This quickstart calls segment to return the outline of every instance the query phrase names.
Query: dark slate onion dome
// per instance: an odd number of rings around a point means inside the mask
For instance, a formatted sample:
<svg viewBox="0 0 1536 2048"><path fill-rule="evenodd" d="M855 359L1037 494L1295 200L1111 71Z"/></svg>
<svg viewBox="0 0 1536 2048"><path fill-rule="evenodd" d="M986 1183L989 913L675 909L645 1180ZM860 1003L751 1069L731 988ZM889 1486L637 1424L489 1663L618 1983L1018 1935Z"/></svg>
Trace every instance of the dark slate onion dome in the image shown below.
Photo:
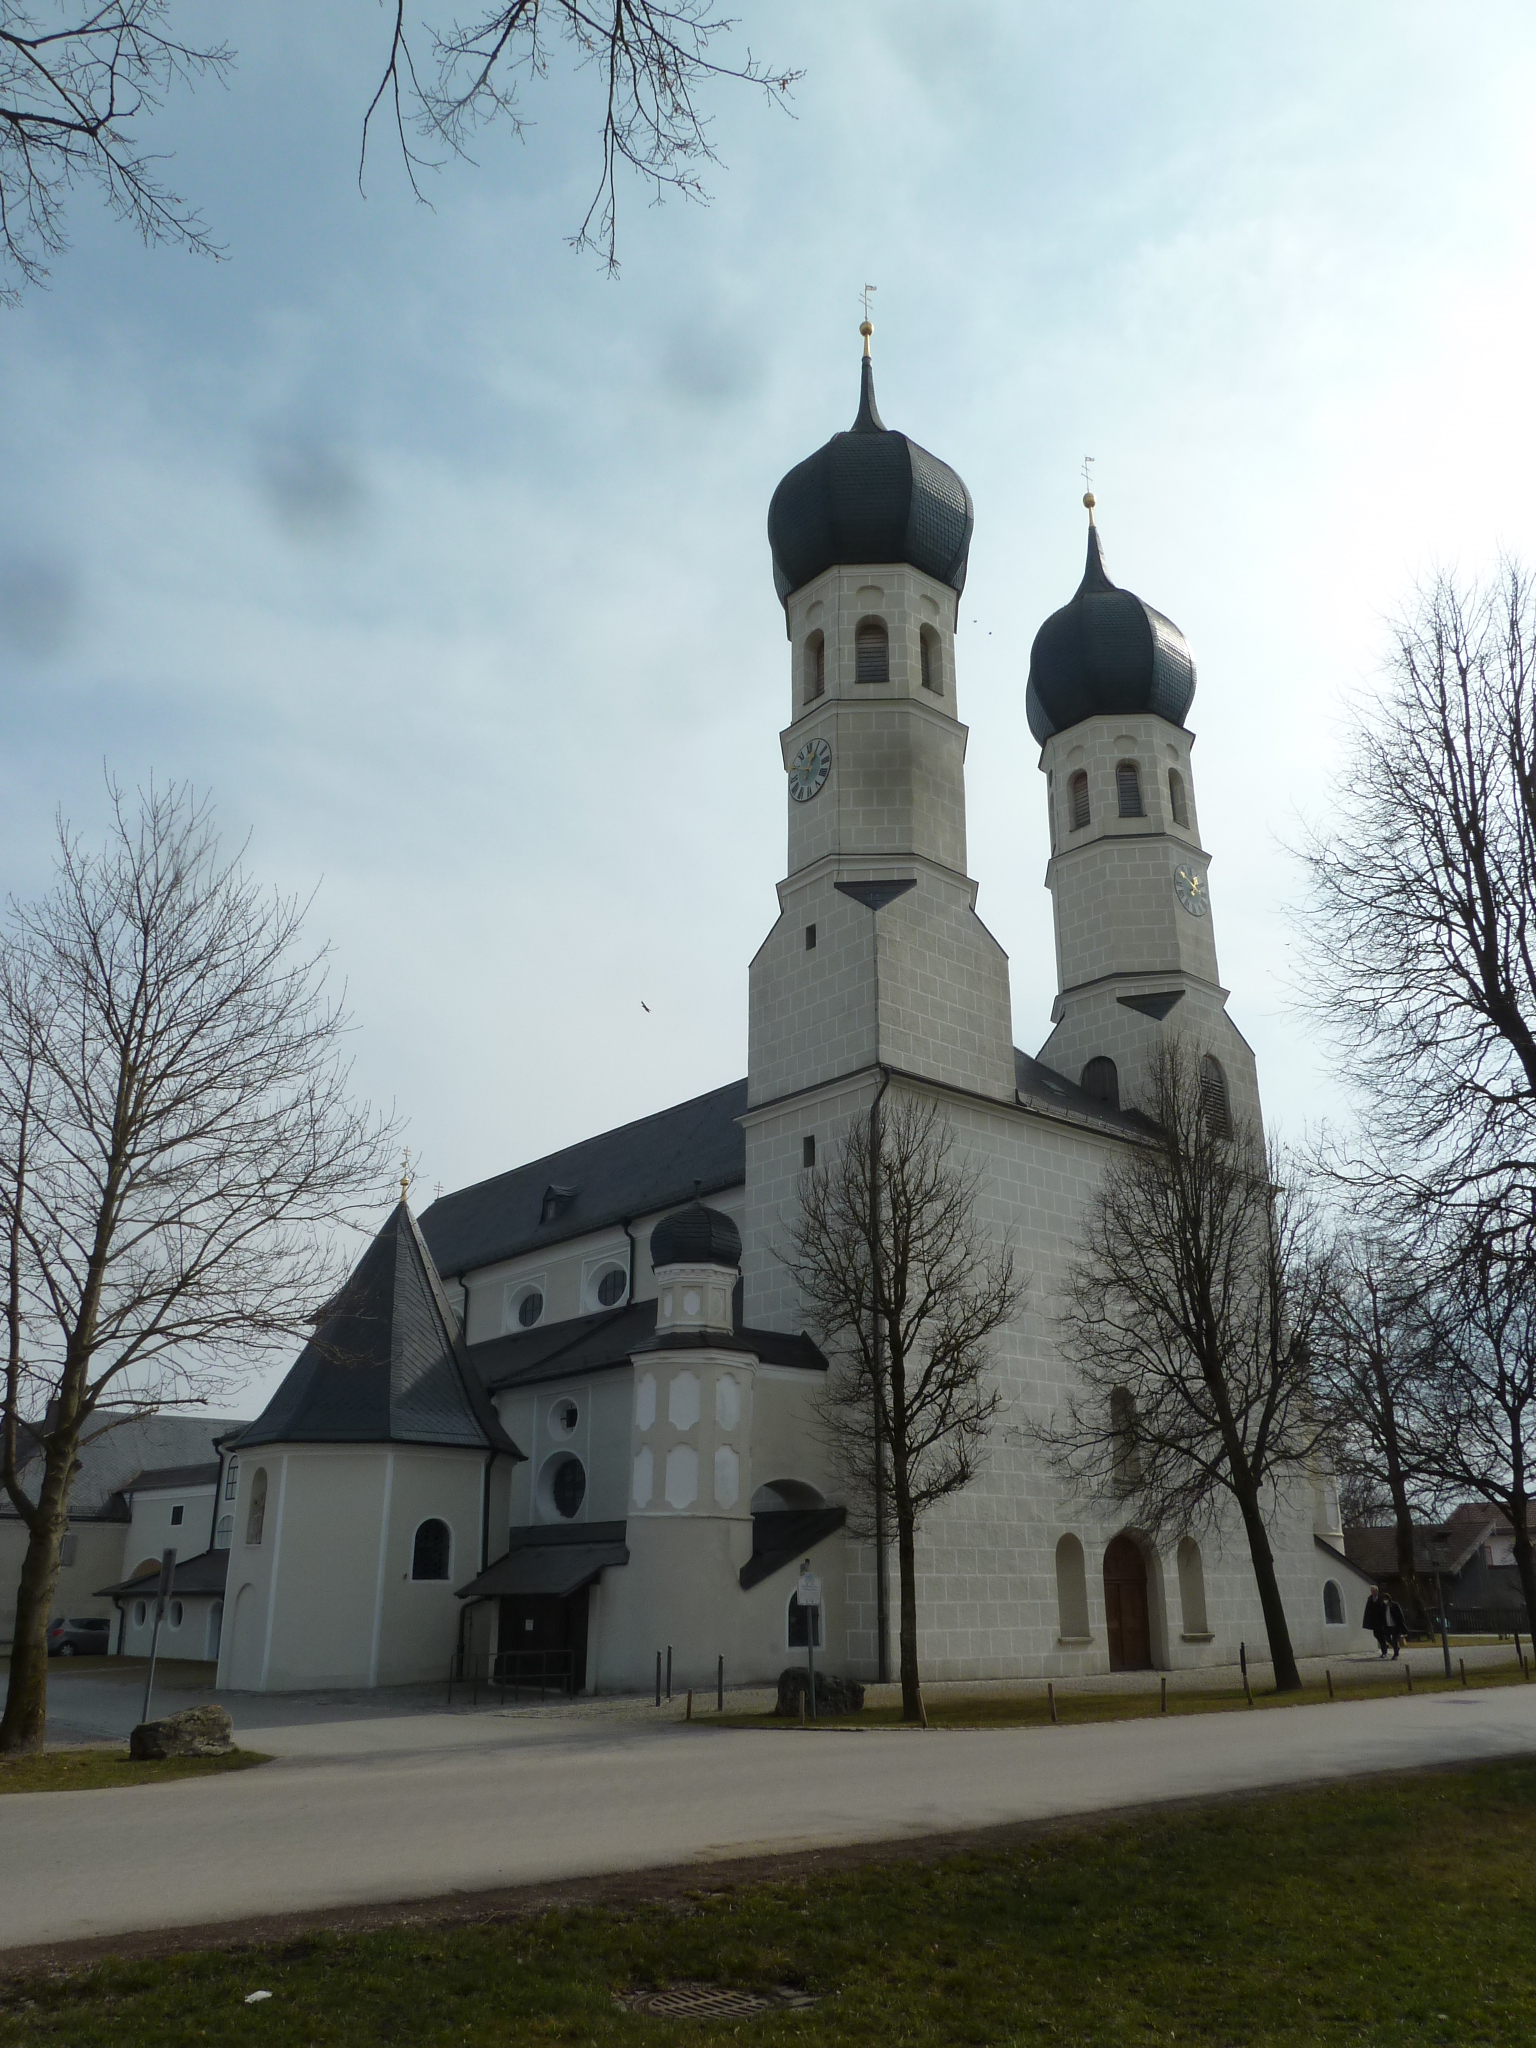
<svg viewBox="0 0 1536 2048"><path fill-rule="evenodd" d="M771 501L767 520L776 589L782 601L832 566L906 563L960 592L964 586L974 514L970 493L955 471L903 434L885 427L875 403L871 360L866 352L862 363L860 405L851 430L838 434L782 478Z"/></svg>
<svg viewBox="0 0 1536 2048"><path fill-rule="evenodd" d="M1026 703L1029 726L1039 744L1094 715L1150 712L1175 725L1182 725L1196 690L1195 664L1182 633L1170 620L1130 592L1119 589L1106 576L1091 504L1086 564L1082 582L1071 601L1045 621L1033 640Z"/></svg>
<svg viewBox="0 0 1536 2048"><path fill-rule="evenodd" d="M700 1265L734 1269L740 1264L742 1246L739 1231L731 1216L697 1201L664 1217L653 1229L650 1244L652 1269L676 1265Z"/></svg>

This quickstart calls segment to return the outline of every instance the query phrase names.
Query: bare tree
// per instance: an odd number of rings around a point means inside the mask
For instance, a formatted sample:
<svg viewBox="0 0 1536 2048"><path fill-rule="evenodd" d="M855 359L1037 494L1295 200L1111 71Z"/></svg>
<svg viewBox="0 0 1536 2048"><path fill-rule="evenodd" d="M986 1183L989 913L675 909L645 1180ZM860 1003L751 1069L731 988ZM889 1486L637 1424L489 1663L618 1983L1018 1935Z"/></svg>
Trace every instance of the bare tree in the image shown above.
<svg viewBox="0 0 1536 2048"><path fill-rule="evenodd" d="M1334 1467L1359 1500L1372 1500L1395 1530L1398 1575L1422 1626L1429 1626L1429 1608L1416 1570L1414 1548L1415 1513L1424 1489L1425 1394L1437 1352L1425 1316L1425 1294L1420 1270L1406 1254L1381 1240L1350 1233L1336 1241L1312 1336L1314 1385Z"/></svg>
<svg viewBox="0 0 1536 2048"><path fill-rule="evenodd" d="M1478 1206L1517 1189L1516 1206L1528 1213L1536 1174L1536 598L1527 571L1510 558L1488 584L1464 586L1447 573L1428 585L1396 626L1385 692L1357 710L1348 765L1330 802L1330 823L1306 841L1309 1004L1343 1050L1365 1121L1363 1152L1336 1163L1355 1185L1394 1198L1402 1214L1445 1200Z"/></svg>
<svg viewBox="0 0 1536 2048"><path fill-rule="evenodd" d="M1514 1222L1502 1209L1457 1219L1443 1237L1434 1274L1425 1292L1425 1323L1433 1348L1433 1369L1427 1374L1418 1452L1426 1470L1447 1491L1481 1498L1511 1522L1515 1562L1530 1621L1536 1625L1536 1561L1529 1518L1536 1489L1536 1223L1529 1214Z"/></svg>
<svg viewBox="0 0 1536 2048"><path fill-rule="evenodd" d="M454 156L467 157L477 132L501 120L521 139L525 131L521 94L548 73L553 43L564 42L579 67L593 70L601 83L600 176L582 224L570 237L573 248L598 250L611 274L617 270L617 171L625 165L650 186L657 204L669 193L707 202L700 167L719 161L696 97L701 87L722 80L750 84L781 105L801 73L763 64L747 50L738 64L717 60L711 48L737 26L708 0L497 0L477 17L442 31L429 28L430 75L424 83L409 42L404 0L395 0L393 34L385 68L363 124L363 156L375 112L387 105L413 189L422 197L416 173L434 161L412 147L412 134Z"/></svg>
<svg viewBox="0 0 1536 2048"><path fill-rule="evenodd" d="M185 789L141 794L136 810L114 789L112 830L101 854L88 853L61 823L56 886L37 904L12 906L0 947L0 1252L6 1350L0 1426L0 1479L27 1529L0 1752L40 1748L46 1721L46 1632L82 1432L100 1403L139 1414L166 1403L213 1402L236 1385L268 1347L297 1336L345 1271L334 1227L378 1191L391 1131L351 1100L342 1043L348 1020L325 988L324 951L301 950L302 906L264 893L221 853L207 806Z"/></svg>
<svg viewBox="0 0 1536 2048"><path fill-rule="evenodd" d="M67 194L82 181L97 186L110 210L136 228L146 243L174 243L203 254L216 253L197 214L160 181L157 161L138 140L143 126L173 87L227 71L234 55L227 47L186 41L171 29L169 0L41 0L41 5L0 0L0 279L0 303L14 303L24 288L46 278L48 261L66 248L64 217Z"/></svg>
<svg viewBox="0 0 1536 2048"><path fill-rule="evenodd" d="M1197 1533L1214 1522L1224 1501L1234 1502L1245 1531L1279 1691L1301 1685L1264 1516L1265 1496L1312 1469L1322 1446L1310 1381L1310 1344L1326 1279L1311 1208L1251 1124L1224 1125L1203 1102L1198 1051L1175 1038L1162 1048L1151 1075L1147 1137L1108 1166L1086 1223L1082 1248L1066 1278L1061 1318L1064 1356L1078 1374L1079 1389L1037 1434L1068 1481L1113 1504L1154 1537Z"/></svg>
<svg viewBox="0 0 1536 2048"><path fill-rule="evenodd" d="M902 1094L888 1110L878 1097L868 1121L855 1120L827 1163L806 1174L799 1210L782 1253L810 1324L832 1362L821 1410L828 1441L865 1528L874 1529L876 1497L887 1494L894 1515L899 1579L899 1663L904 1720L923 1719L919 1666L915 1538L926 1512L974 1478L1001 1397L987 1379L992 1335L1014 1317L1020 1300L1012 1249L992 1242L978 1212L981 1188L978 1170L956 1159L955 1133L935 1103Z"/></svg>
<svg viewBox="0 0 1536 2048"><path fill-rule="evenodd" d="M670 192L705 202L702 166L719 161L698 95L719 81L745 82L782 105L801 73L763 64L748 51L735 63L714 54L737 26L708 0L498 0L467 20L423 24L421 69L409 33L404 0L394 0L387 58L361 127L364 159L375 115L387 111L416 198L421 199L420 173L452 157L467 159L477 132L502 121L520 138L526 133L524 99L562 50L599 83L595 119L601 167L594 197L571 243L598 251L612 273L617 269L618 175L623 166L639 174L658 202ZM65 212L70 191L84 181L98 188L111 211L134 226L147 243L172 243L211 257L219 253L197 213L166 186L143 132L173 88L227 75L236 58L229 46L187 39L177 32L174 0L0 0L0 303L14 303L66 247Z"/></svg>

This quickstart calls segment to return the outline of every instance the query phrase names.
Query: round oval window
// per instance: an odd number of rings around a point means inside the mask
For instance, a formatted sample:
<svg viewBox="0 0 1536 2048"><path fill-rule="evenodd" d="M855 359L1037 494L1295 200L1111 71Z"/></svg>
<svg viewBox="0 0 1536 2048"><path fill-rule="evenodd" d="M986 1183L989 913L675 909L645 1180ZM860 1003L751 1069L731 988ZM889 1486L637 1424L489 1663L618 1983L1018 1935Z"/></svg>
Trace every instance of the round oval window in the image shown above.
<svg viewBox="0 0 1536 2048"><path fill-rule="evenodd" d="M579 1411L576 1403L568 1398L563 1398L555 1403L551 1414L552 1426L560 1432L568 1435L575 1432L579 1419Z"/></svg>
<svg viewBox="0 0 1536 2048"><path fill-rule="evenodd" d="M171 1629L179 1629L182 1624L184 1610L182 1602L178 1600L171 1600L168 1609L168 1619Z"/></svg>
<svg viewBox="0 0 1536 2048"><path fill-rule="evenodd" d="M598 1283L597 1297L602 1307L612 1307L622 1300L627 1290L627 1275L622 1267L614 1266L604 1271Z"/></svg>
<svg viewBox="0 0 1536 2048"><path fill-rule="evenodd" d="M544 1303L543 1293L535 1289L525 1294L520 1300L517 1307L517 1316L519 1324L524 1328L529 1328L537 1324L542 1314Z"/></svg>
<svg viewBox="0 0 1536 2048"><path fill-rule="evenodd" d="M147 1612L146 1602L137 1601L134 1606L133 1612L134 1626L141 1626L145 1623Z"/></svg>
<svg viewBox="0 0 1536 2048"><path fill-rule="evenodd" d="M557 1513L564 1518L571 1519L579 1512L584 1498L586 1481L584 1469L578 1459L570 1457L563 1460L555 1470L551 1483L551 1497Z"/></svg>

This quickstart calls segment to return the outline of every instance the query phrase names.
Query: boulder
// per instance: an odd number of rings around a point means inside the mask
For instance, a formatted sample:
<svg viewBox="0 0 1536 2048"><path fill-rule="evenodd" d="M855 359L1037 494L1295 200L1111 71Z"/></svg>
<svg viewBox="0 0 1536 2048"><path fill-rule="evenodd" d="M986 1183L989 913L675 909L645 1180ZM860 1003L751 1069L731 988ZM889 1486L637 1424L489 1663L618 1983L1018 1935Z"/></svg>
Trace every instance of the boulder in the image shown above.
<svg viewBox="0 0 1536 2048"><path fill-rule="evenodd" d="M858 1682L818 1671L816 1675L816 1708L818 1716L839 1716L862 1712L865 1704L865 1687ZM805 1666L790 1666L780 1673L775 1711L776 1716L799 1719L801 1699L805 1697L809 1714L809 1679Z"/></svg>
<svg viewBox="0 0 1536 2048"><path fill-rule="evenodd" d="M228 1755L234 1748L232 1720L223 1706L209 1704L135 1726L130 1738L130 1757L136 1760L162 1760L174 1758Z"/></svg>

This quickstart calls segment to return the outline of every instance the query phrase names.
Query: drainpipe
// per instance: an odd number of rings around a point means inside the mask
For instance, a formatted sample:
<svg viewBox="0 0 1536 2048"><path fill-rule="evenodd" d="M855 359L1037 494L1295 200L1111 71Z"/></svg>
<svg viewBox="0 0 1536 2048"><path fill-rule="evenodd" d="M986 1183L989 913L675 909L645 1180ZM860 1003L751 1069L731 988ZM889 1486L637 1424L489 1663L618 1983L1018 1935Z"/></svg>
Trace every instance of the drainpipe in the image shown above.
<svg viewBox="0 0 1536 2048"><path fill-rule="evenodd" d="M490 1507L489 1484L491 1473L497 1454L495 1449L488 1450L482 1478L482 1503L479 1570L483 1572L488 1566L488 1532Z"/></svg>
<svg viewBox="0 0 1536 2048"><path fill-rule="evenodd" d="M628 1283L626 1299L626 1306L633 1302L635 1282L636 1242L630 1227L632 1219L621 1219L621 1224L627 1239L629 1248L628 1261Z"/></svg>

